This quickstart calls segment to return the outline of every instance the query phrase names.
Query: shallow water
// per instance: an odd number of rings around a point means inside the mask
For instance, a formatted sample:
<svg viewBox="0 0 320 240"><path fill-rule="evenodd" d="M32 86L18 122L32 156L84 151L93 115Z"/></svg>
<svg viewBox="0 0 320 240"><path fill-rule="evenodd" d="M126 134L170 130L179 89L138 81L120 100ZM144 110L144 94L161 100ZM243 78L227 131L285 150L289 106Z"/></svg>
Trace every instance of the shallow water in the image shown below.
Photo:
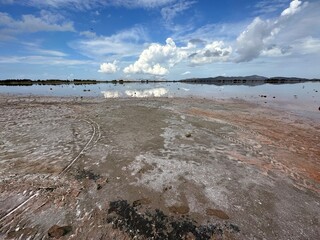
<svg viewBox="0 0 320 240"><path fill-rule="evenodd" d="M211 84L165 83L132 83L118 84L104 83L89 85L43 85L21 86L0 86L0 94L36 95L49 96L99 97L110 98L150 97L193 97L211 99L225 99L236 98L263 104L275 105L284 105L290 108L302 108L306 110L319 111L320 103L320 82L310 82L291 84L266 84L253 86L251 85L223 85L219 86Z"/></svg>

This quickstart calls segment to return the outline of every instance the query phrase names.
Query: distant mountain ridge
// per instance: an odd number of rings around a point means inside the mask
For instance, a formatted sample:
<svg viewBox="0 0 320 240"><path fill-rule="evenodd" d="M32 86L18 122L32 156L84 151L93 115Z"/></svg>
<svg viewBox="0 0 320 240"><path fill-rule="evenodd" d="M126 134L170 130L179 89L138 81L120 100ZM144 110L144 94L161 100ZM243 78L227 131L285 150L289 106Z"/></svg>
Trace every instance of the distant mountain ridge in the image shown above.
<svg viewBox="0 0 320 240"><path fill-rule="evenodd" d="M256 75L252 75L250 76L222 76L203 78L193 78L180 80L179 82L189 83L200 84L214 84L218 85L235 84L253 85L266 84L264 83L276 84L297 83L311 81L320 81L320 79L310 79L294 77L272 77L270 78L262 76Z"/></svg>

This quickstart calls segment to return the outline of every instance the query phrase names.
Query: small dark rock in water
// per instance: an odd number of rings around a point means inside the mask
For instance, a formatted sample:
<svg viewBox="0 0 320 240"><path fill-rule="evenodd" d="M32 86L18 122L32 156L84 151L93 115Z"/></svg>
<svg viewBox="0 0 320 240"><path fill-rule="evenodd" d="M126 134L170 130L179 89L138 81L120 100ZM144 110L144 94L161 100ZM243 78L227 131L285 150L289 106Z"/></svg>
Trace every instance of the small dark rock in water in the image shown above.
<svg viewBox="0 0 320 240"><path fill-rule="evenodd" d="M191 133L187 133L185 136L188 138L190 138L192 136Z"/></svg>
<svg viewBox="0 0 320 240"><path fill-rule="evenodd" d="M320 111L320 106L318 110Z"/></svg>
<svg viewBox="0 0 320 240"><path fill-rule="evenodd" d="M237 233L241 230L235 225L226 223L224 224L219 224L198 225L195 221L185 217L186 218L167 216L161 211L157 209L153 211L147 211L143 214L138 208L124 200L120 200L118 201L110 202L110 206L108 213L107 222L112 223L113 227L125 232L131 236L129 237L140 239L167 239L169 240L186 239L207 240L212 239L224 239L225 231L228 235Z"/></svg>
<svg viewBox="0 0 320 240"><path fill-rule="evenodd" d="M273 98L276 98L274 95Z"/></svg>
<svg viewBox="0 0 320 240"><path fill-rule="evenodd" d="M56 238L56 239L66 235L67 234L72 231L72 227L70 226L63 226L61 227L57 225L53 225L48 231L48 236L52 238Z"/></svg>
<svg viewBox="0 0 320 240"><path fill-rule="evenodd" d="M49 89L52 90L52 88Z"/></svg>

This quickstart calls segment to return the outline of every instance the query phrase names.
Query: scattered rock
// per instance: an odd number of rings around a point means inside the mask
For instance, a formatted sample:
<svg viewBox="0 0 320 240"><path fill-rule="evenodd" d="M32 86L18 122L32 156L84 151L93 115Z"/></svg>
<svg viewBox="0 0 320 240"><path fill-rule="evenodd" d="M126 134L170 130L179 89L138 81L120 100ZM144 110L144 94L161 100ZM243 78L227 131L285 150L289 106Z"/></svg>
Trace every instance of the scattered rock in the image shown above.
<svg viewBox="0 0 320 240"><path fill-rule="evenodd" d="M190 138L192 136L191 133L187 133L185 136L188 138Z"/></svg>
<svg viewBox="0 0 320 240"><path fill-rule="evenodd" d="M89 170L81 169L82 170L77 170L77 175L75 177L77 180L81 180L87 178L87 179L96 181L102 177L98 174L96 174Z"/></svg>
<svg viewBox="0 0 320 240"><path fill-rule="evenodd" d="M187 214L190 210L188 206L183 206L184 205L180 206L172 206L168 208L170 212L174 213L175 214Z"/></svg>
<svg viewBox="0 0 320 240"><path fill-rule="evenodd" d="M163 192L165 192L173 188L171 187L173 186L166 186L163 188Z"/></svg>
<svg viewBox="0 0 320 240"><path fill-rule="evenodd" d="M201 240L218 239L226 239L225 237L229 237L228 239L233 239L231 235L240 232L240 229L235 225L226 223L224 224L219 224L198 225L194 220L190 220L187 216L183 218L179 217L168 216L158 209L151 211L141 212L141 209L138 209L124 200L120 200L118 201L110 202L108 213L107 222L112 224L113 227L125 232L132 238L137 239L167 239L171 240L182 239L197 239Z"/></svg>
<svg viewBox="0 0 320 240"><path fill-rule="evenodd" d="M223 220L229 219L229 217L226 213L221 210L208 208L207 210L206 208L206 214L210 216L215 216L221 219L225 219Z"/></svg>
<svg viewBox="0 0 320 240"><path fill-rule="evenodd" d="M70 226L63 226L61 227L57 225L53 225L48 231L48 236L52 238L59 238L66 235L70 232L72 231L72 227Z"/></svg>
<svg viewBox="0 0 320 240"><path fill-rule="evenodd" d="M102 188L101 184L97 184L97 190L103 189Z"/></svg>

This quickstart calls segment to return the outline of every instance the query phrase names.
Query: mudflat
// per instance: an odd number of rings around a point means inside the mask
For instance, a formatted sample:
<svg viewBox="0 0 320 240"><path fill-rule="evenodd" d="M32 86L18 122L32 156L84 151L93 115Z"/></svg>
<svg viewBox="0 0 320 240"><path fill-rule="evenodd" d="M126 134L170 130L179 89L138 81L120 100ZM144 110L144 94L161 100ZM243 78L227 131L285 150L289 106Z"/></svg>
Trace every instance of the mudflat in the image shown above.
<svg viewBox="0 0 320 240"><path fill-rule="evenodd" d="M23 97L2 95L0 99L0 239L196 239L317 239L320 235L320 117L271 108L238 100L211 100L184 98L107 99L93 98Z"/></svg>

